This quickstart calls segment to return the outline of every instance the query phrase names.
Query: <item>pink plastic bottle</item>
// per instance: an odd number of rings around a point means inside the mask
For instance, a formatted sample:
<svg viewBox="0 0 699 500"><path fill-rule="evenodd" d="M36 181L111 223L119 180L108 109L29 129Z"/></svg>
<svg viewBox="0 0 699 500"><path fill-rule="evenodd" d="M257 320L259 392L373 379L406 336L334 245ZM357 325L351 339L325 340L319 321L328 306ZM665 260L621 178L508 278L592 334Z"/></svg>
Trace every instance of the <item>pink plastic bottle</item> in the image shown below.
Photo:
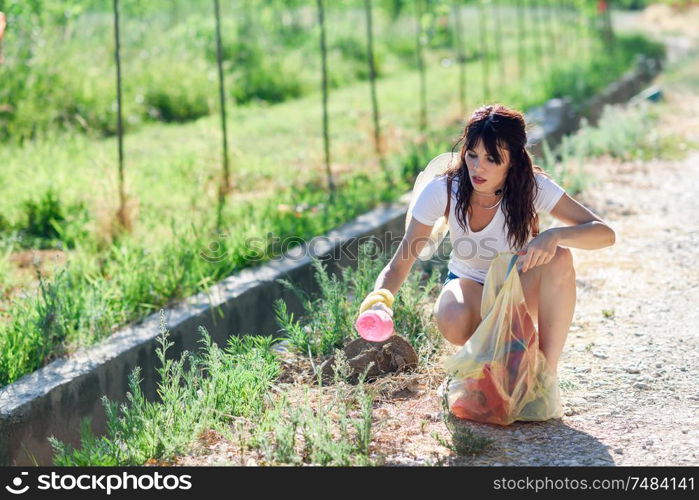
<svg viewBox="0 0 699 500"><path fill-rule="evenodd" d="M360 314L355 323L355 327L361 337L368 341L375 342L380 342L388 339L393 333L394 327L392 317L383 310L369 309Z"/></svg>

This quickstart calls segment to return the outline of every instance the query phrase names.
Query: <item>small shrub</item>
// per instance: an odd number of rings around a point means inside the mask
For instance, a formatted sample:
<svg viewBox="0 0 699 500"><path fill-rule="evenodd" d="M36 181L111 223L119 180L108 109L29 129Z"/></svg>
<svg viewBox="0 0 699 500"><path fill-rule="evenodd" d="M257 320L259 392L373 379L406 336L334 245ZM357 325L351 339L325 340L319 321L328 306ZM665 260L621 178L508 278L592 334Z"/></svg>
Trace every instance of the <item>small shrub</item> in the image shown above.
<svg viewBox="0 0 699 500"><path fill-rule="evenodd" d="M315 278L321 288L317 298L311 298L285 279L277 280L295 293L304 307L305 313L300 319L295 319L293 313L289 313L286 304L281 300L275 301L275 309L281 332L285 334L297 352L313 357L329 355L345 344L347 340L358 337L354 325L360 305L365 296L374 288L376 278L389 260L388 250L381 251L375 241L367 241L359 245L357 269L348 266L342 269L341 279L327 273L323 263L314 258ZM437 351L441 337L424 309L425 304L431 303L439 282L440 271L435 267L426 283L422 283L420 272L416 268L406 279L394 303L395 331L412 343L420 356L421 361L428 361Z"/></svg>
<svg viewBox="0 0 699 500"><path fill-rule="evenodd" d="M329 466L373 465L375 461L370 455L370 446L372 439L372 408L375 395L366 386L361 377L357 386L349 386L336 371L335 382L332 387L330 401L326 401L322 389L311 402L308 390L300 404L292 405L287 394L283 392L277 397L274 404L255 428L248 443L249 448L260 450L264 454L266 462L271 465L300 465L307 464Z"/></svg>
<svg viewBox="0 0 699 500"><path fill-rule="evenodd" d="M149 107L149 115L156 120L167 122L182 122L196 119L209 113L209 108L206 96L200 95L190 95L186 92L178 95L174 95L165 89L150 89L145 96L145 102Z"/></svg>
<svg viewBox="0 0 699 500"><path fill-rule="evenodd" d="M80 202L75 204L67 205L62 203L53 189L49 188L38 200L28 199L22 204L23 218L14 228L19 234L25 247L51 248L57 245L69 248L74 248L77 242L87 236L86 224L88 216L84 203Z"/></svg>
<svg viewBox="0 0 699 500"><path fill-rule="evenodd" d="M450 434L451 442L446 441L441 435L434 433L432 435L441 445L460 456L477 454L482 452L492 444L495 440L472 430L469 423L461 420L454 416L449 409L446 389L442 395L442 411L445 424ZM449 379L445 383L445 387L448 387Z"/></svg>
<svg viewBox="0 0 699 500"><path fill-rule="evenodd" d="M257 100L275 103L299 97L306 91L298 72L288 70L280 61L266 60L258 60L239 69L235 74L234 84L231 90L231 95L238 103L242 104Z"/></svg>

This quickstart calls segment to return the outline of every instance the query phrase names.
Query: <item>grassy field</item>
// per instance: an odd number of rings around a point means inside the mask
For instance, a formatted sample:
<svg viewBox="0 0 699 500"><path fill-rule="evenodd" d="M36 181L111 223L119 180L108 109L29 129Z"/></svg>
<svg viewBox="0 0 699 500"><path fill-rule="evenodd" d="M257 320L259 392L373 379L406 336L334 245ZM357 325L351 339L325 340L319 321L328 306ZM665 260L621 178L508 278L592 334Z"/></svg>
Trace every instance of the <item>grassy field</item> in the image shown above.
<svg viewBox="0 0 699 500"><path fill-rule="evenodd" d="M40 10L13 2L0 1L0 6L11 18L5 46L6 63L0 69L4 84L0 92L2 128L0 138L21 140L50 132L57 127L77 132L115 134L113 35L111 5L75 0L73 8L49 10L48 4L60 4L49 0ZM126 127L132 131L149 122L185 122L215 112L218 98L216 67L215 24L210 2L173 2L121 2L121 39ZM305 1L263 7L255 0L222 4L223 60L228 83L227 97L235 104L275 103L300 97L316 90L320 79L320 62L315 2ZM329 84L333 89L368 77L364 32L355 28L365 24L364 13L357 2L332 3L327 6L328 47L330 62ZM375 55L379 77L415 67L415 14L406 8L395 18L384 9L374 9ZM453 29L433 7L424 22L427 63L452 55ZM480 49L474 38L466 37L465 49L472 56ZM467 18L475 15L469 7L465 13Z"/></svg>
<svg viewBox="0 0 699 500"><path fill-rule="evenodd" d="M95 342L126 322L138 319L175 300L201 290L241 268L259 263L280 252L273 238L307 239L330 229L384 201L391 201L410 188L415 174L437 153L450 149L464 123L458 106L458 65L435 57L427 67L429 126L428 138L422 137L417 125L418 74L415 70L395 68L379 81L379 96L389 164L396 183L391 189L377 173L378 167L371 144L371 113L366 82L348 83L332 91L330 100L333 170L339 180L339 197L329 205L322 166L320 122L320 97L317 91L279 104L252 104L233 108L229 125L233 150L234 190L223 213L225 235L214 232L216 192L220 167L216 116L205 116L189 123L135 127L126 137L126 174L133 227L129 233L117 233L112 226L116 200L114 140L57 128L35 140L7 145L0 150L0 207L2 320L0 324L0 384L5 384L59 356ZM490 98L525 110L557 95L572 95L577 103L630 67L637 52L656 53L661 49L639 37L619 37L618 50L604 51L597 38L590 39L590 58L572 60L546 51L540 72L534 59L521 79L497 80L497 65L491 66ZM484 100L482 61L468 61L467 107L471 109ZM516 46L504 47L506 70L518 74ZM47 261L37 279L29 250L39 248ZM48 255L57 257L59 265L52 270ZM253 238L262 243L253 249L250 244Z"/></svg>

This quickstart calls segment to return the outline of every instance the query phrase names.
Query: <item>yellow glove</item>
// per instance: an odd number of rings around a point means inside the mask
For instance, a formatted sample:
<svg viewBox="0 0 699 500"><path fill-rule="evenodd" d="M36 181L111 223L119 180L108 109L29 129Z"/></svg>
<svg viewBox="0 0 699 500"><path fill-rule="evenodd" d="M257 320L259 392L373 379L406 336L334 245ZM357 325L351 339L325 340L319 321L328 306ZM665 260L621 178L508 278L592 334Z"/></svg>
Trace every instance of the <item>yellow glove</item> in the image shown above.
<svg viewBox="0 0 699 500"><path fill-rule="evenodd" d="M394 300L394 296L389 290L385 289L381 289L369 293L362 303L361 302L359 313L362 313L377 303L382 303L386 305L391 310Z"/></svg>
<svg viewBox="0 0 699 500"><path fill-rule="evenodd" d="M385 304L390 308L392 308L394 301L394 297L392 293L388 289L382 288L371 293L375 294L379 294L386 298Z"/></svg>

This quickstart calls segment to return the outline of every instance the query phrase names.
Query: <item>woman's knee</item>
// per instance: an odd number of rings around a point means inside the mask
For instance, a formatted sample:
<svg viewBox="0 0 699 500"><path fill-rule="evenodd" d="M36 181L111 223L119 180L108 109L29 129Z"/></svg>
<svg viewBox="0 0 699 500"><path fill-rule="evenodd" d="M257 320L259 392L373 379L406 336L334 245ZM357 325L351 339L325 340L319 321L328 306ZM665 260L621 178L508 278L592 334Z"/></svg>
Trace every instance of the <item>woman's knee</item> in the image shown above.
<svg viewBox="0 0 699 500"><path fill-rule="evenodd" d="M550 269L556 278L564 279L568 279L575 276L575 272L572 253L569 248L558 246L555 254L552 260L548 263Z"/></svg>
<svg viewBox="0 0 699 500"><path fill-rule="evenodd" d="M472 335L479 318L475 318L474 312L465 304L457 302L450 302L438 308L435 312L436 321L438 328L447 341L456 345L464 345Z"/></svg>

